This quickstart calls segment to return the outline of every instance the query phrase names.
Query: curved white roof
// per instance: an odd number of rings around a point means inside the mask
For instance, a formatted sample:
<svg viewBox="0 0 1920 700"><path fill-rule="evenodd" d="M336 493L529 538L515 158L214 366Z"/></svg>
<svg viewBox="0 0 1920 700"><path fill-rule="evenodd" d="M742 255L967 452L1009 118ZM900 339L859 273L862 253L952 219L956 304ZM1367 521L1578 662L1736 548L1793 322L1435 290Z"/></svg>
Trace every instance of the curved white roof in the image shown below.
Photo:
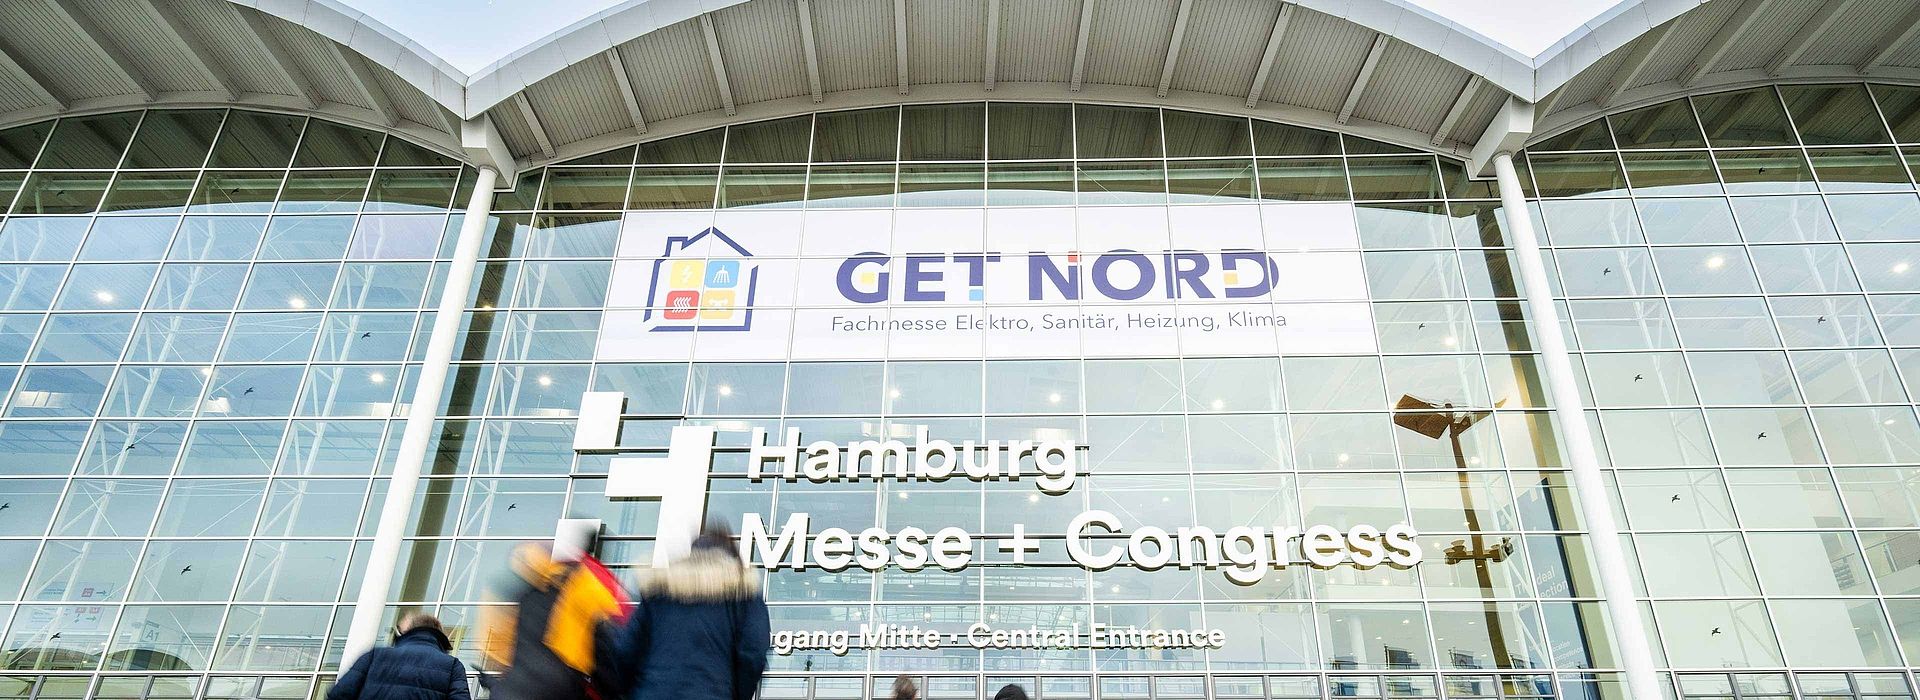
<svg viewBox="0 0 1920 700"><path fill-rule="evenodd" d="M467 75L424 45L353 7L387 0L39 0L0 3L0 126L63 114L155 104L230 104L303 111L401 132L452 151L463 120L488 116L521 166L559 160L632 141L754 118L903 102L994 99L1157 104L1304 123L1447 152L1466 153L1507 98L1539 102L1537 125L1549 130L1603 112L1687 92L1758 82L1855 77L1920 82L1920 18L1910 0L1624 0L1575 0L1597 16L1528 55L1432 8L1458 0L604 0L578 0L600 9ZM1569 12L1543 3L1504 3L1513 12Z"/></svg>

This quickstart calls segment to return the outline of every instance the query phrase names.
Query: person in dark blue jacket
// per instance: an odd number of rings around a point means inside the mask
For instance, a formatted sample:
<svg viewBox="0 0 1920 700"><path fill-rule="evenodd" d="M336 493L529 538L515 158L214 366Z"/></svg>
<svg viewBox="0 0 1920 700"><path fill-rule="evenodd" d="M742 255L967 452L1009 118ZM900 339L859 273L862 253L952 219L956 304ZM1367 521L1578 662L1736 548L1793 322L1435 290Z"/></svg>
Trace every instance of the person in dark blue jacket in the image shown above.
<svg viewBox="0 0 1920 700"><path fill-rule="evenodd" d="M724 524L710 523L695 541L689 554L650 574L641 586L639 603L623 631L619 663L636 700L752 700L766 668L771 641L768 609L759 589L759 574L739 560L732 536Z"/></svg>
<svg viewBox="0 0 1920 700"><path fill-rule="evenodd" d="M405 617L399 626L400 631L390 647L372 649L358 658L327 693L326 700L470 700L464 664L449 654L452 646L439 621L430 615L416 613Z"/></svg>

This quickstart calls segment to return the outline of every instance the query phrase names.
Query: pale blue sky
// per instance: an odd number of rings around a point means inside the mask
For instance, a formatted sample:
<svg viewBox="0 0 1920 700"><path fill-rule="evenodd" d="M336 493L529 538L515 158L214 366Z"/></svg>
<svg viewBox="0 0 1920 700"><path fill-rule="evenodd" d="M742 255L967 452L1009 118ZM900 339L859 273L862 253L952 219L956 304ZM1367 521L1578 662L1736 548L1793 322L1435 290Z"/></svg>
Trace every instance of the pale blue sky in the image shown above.
<svg viewBox="0 0 1920 700"><path fill-rule="evenodd" d="M461 71L472 74L512 52L603 9L619 4L623 0L341 0L423 45ZM1526 55L1537 55L1551 44L1620 0L1411 0L1416 3L1504 43Z"/></svg>

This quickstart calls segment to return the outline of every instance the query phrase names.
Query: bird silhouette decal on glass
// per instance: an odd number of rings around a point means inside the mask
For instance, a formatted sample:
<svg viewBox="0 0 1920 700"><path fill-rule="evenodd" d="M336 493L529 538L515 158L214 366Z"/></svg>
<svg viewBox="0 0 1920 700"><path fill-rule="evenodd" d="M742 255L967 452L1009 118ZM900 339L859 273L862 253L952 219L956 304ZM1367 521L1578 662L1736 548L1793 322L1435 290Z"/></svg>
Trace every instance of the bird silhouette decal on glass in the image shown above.
<svg viewBox="0 0 1920 700"><path fill-rule="evenodd" d="M193 567L191 565L187 565L181 569L179 573L183 575L191 572Z"/></svg>

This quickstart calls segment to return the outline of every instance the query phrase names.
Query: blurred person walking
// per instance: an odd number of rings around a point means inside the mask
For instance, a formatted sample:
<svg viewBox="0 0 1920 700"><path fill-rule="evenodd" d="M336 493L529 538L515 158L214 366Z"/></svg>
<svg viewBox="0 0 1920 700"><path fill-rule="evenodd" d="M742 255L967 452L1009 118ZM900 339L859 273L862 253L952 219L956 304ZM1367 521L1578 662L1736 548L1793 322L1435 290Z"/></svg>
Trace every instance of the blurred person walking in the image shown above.
<svg viewBox="0 0 1920 700"><path fill-rule="evenodd" d="M737 553L732 532L716 520L704 528L687 555L650 574L641 585L638 606L625 628L620 649L622 672L636 700L752 700L765 670L771 642L769 612L760 590L758 573L744 564Z"/></svg>
<svg viewBox="0 0 1920 700"><path fill-rule="evenodd" d="M916 700L919 696L919 691L917 686L909 675L903 674L896 677L892 686L891 700Z"/></svg>
<svg viewBox="0 0 1920 700"><path fill-rule="evenodd" d="M390 647L372 649L359 657L327 693L326 700L470 700L465 666L450 654L452 646L439 621L431 615L416 613L403 617Z"/></svg>
<svg viewBox="0 0 1920 700"><path fill-rule="evenodd" d="M498 677L482 676L482 681L494 700L589 700L618 695L608 689L617 684L606 675L614 667L604 660L615 647L615 636L626 613L627 596L613 575L595 559L580 552L573 561L555 557L551 547L537 542L521 545L512 554L513 585L495 596L513 604L505 606L494 605L483 608L485 632L482 651L489 671L500 671Z"/></svg>

